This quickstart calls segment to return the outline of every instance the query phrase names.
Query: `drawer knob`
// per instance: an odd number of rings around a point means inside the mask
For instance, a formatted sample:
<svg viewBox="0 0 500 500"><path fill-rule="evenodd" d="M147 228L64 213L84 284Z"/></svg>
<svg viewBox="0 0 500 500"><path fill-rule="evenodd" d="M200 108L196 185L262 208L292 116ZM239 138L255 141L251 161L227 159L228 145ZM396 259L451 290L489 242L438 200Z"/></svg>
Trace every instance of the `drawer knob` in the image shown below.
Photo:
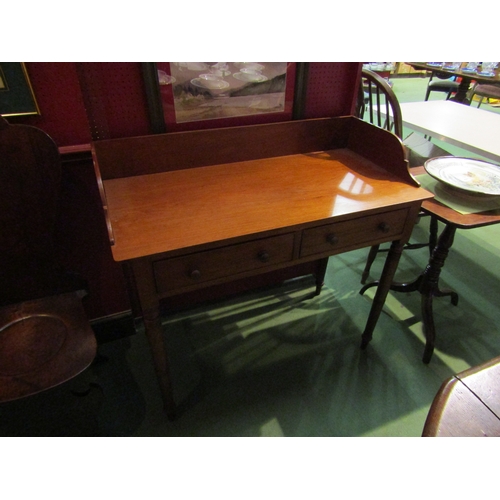
<svg viewBox="0 0 500 500"><path fill-rule="evenodd" d="M191 271L189 275L191 279L197 280L201 278L201 272L197 269L195 269Z"/></svg>
<svg viewBox="0 0 500 500"><path fill-rule="evenodd" d="M268 252L264 251L262 251L258 253L258 260L264 263L268 262L270 260L270 256Z"/></svg>
<svg viewBox="0 0 500 500"><path fill-rule="evenodd" d="M329 233L326 237L326 241L332 245L334 245L338 243L339 239L334 233Z"/></svg>
<svg viewBox="0 0 500 500"><path fill-rule="evenodd" d="M381 222L378 227L378 229L384 233L388 233L390 230L390 225L385 222Z"/></svg>

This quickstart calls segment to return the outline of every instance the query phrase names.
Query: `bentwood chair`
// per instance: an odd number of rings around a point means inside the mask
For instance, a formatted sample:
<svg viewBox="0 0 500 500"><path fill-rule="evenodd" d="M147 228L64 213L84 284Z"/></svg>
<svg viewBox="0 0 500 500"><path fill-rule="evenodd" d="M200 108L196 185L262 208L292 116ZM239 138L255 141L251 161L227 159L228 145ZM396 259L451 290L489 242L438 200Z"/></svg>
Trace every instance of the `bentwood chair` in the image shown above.
<svg viewBox="0 0 500 500"><path fill-rule="evenodd" d="M96 355L96 339L83 309L82 298L86 293L86 282L78 276L65 271L57 261L56 231L61 175L61 165L57 146L49 136L37 128L23 125L11 125L0 116L0 355L0 402L11 401L49 389L78 375L90 365Z"/></svg>
<svg viewBox="0 0 500 500"><path fill-rule="evenodd" d="M477 107L479 108L483 102L484 98L491 99L495 99L500 100L500 85L488 84L478 84L476 83L473 87L470 93L470 97L471 103L474 96L478 96L479 98Z"/></svg>
<svg viewBox="0 0 500 500"><path fill-rule="evenodd" d="M359 117L375 125L388 130L392 132L401 139L406 150L406 157L410 168L423 165L427 159L442 156L449 156L449 153L418 134L413 133L403 140L403 124L402 114L398 99L388 82L377 74L369 70L363 69L360 88L359 86L357 111ZM437 240L437 220L431 217L429 241L424 243L406 244L405 249L414 249L428 246L431 252ZM379 244L371 247L361 279L362 284L366 283L372 265L378 253L388 251L388 249L381 249ZM422 212L421 216L426 214Z"/></svg>
<svg viewBox="0 0 500 500"><path fill-rule="evenodd" d="M437 72L432 72L429 81L426 91L426 94L424 100L427 101L431 93L431 92L435 92L446 93L446 100L450 99L453 93L457 93L459 86L459 82L457 82L457 76L453 76L450 80L450 75L445 73Z"/></svg>

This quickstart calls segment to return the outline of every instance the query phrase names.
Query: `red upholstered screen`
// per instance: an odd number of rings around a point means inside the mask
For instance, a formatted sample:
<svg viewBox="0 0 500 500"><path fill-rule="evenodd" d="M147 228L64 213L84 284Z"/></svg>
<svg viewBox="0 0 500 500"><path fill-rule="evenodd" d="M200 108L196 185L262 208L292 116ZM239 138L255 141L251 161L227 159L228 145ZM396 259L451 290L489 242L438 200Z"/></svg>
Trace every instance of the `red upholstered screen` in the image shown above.
<svg viewBox="0 0 500 500"><path fill-rule="evenodd" d="M140 63L26 63L26 67L41 114L37 116L9 117L9 123L23 123L39 127L50 135L59 146L88 144L97 133L106 130L110 138L149 134L149 121Z"/></svg>
<svg viewBox="0 0 500 500"><path fill-rule="evenodd" d="M25 63L42 115L9 118L10 123L24 123L36 126L46 131L61 146L85 144L94 138L113 138L149 134L150 130L145 90L140 63L74 63L70 62L56 63ZM360 63L344 62L338 63L316 62L309 64L305 113L305 118L348 115L352 113L360 69Z"/></svg>
<svg viewBox="0 0 500 500"><path fill-rule="evenodd" d="M100 139L117 138L150 134L150 129L146 96L140 63L77 63L76 68L80 81L82 95L86 108L93 139Z"/></svg>
<svg viewBox="0 0 500 500"><path fill-rule="evenodd" d="M8 121L13 124L22 123L35 126L47 132L56 142L60 146L89 143L91 137L79 83L75 69L75 63L26 63L26 67L41 114L37 116L9 117Z"/></svg>
<svg viewBox="0 0 500 500"><path fill-rule="evenodd" d="M316 118L330 116L341 116L348 115L353 113L357 94L356 90L359 82L361 63L354 62L334 63L317 63L309 63L305 114L304 118Z"/></svg>

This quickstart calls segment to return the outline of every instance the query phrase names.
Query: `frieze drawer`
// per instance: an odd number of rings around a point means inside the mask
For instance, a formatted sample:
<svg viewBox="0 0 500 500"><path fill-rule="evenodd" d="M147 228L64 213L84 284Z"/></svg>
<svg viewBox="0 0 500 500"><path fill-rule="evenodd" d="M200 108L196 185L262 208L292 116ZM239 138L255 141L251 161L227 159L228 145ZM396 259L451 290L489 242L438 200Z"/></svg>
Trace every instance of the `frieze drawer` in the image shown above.
<svg viewBox="0 0 500 500"><path fill-rule="evenodd" d="M186 288L202 283L249 271L287 262L292 260L294 235L291 233L282 235L229 246L221 248L154 262L154 270L157 288L159 293L165 293L173 290Z"/></svg>
<svg viewBox="0 0 500 500"><path fill-rule="evenodd" d="M389 241L396 239L402 235L409 209L400 210L363 217L348 221L335 223L304 230L301 247L301 257L305 257L326 252L336 253L336 251L361 246L368 242L373 242L379 239L383 241Z"/></svg>

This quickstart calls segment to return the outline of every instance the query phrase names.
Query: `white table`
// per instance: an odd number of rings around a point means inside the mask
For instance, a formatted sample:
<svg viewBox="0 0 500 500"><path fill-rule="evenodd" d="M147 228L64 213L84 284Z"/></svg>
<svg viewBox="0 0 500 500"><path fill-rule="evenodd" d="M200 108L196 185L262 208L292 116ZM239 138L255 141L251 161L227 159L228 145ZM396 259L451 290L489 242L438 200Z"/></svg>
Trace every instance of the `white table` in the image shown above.
<svg viewBox="0 0 500 500"><path fill-rule="evenodd" d="M431 101L404 103L400 104L403 118L403 124L407 127L422 134L430 136L484 157L500 164L500 114L453 102L454 101Z"/></svg>

